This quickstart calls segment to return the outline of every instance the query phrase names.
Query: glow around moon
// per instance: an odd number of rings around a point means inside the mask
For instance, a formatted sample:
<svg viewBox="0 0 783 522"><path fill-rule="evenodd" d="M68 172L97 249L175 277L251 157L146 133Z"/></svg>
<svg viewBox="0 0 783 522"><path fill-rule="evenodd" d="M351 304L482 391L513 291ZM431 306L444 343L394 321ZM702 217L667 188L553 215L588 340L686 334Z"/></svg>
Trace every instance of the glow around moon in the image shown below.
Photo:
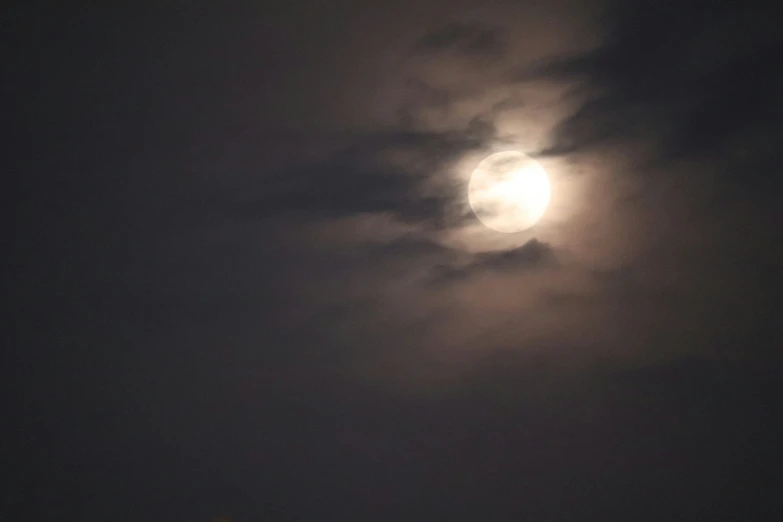
<svg viewBox="0 0 783 522"><path fill-rule="evenodd" d="M476 215L484 225L499 232L509 233L518 232L532 227L543 216L550 201L551 191L549 179L543 167L534 159L520 152L507 151L493 154L484 159L472 173L468 188L468 197L470 205Z"/></svg>

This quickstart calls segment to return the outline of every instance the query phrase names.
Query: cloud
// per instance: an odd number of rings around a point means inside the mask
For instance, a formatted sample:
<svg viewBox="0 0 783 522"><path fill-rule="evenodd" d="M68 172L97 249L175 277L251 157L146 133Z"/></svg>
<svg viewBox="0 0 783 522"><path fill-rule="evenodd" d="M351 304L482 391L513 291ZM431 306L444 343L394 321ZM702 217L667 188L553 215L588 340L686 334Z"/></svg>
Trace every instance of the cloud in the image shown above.
<svg viewBox="0 0 783 522"><path fill-rule="evenodd" d="M548 244L533 238L519 248L495 252L485 252L476 254L466 263L453 263L448 265L442 264L434 266L431 272L433 282L440 283L469 278L483 273L494 272L512 273L516 271L555 266L556 260L553 248Z"/></svg>
<svg viewBox="0 0 783 522"><path fill-rule="evenodd" d="M443 168L466 153L484 148L494 138L495 130L493 124L475 117L465 128L447 132L433 132L404 130L370 133L360 137L351 145L341 148L324 159L274 173L257 193L245 194L241 202L228 203L233 214L248 218L260 218L284 215L304 215L328 217L345 216L366 213L390 213L403 221L438 223L456 199L458 187L449 185L448 177L441 176ZM436 191L428 186L434 182L439 184Z"/></svg>
<svg viewBox="0 0 783 522"><path fill-rule="evenodd" d="M478 23L454 22L434 30L422 37L414 46L414 51L418 53L427 54L445 52L453 52L470 56L493 56L503 54L506 50L507 44L503 36L497 29Z"/></svg>
<svg viewBox="0 0 783 522"><path fill-rule="evenodd" d="M783 50L783 40L764 12L749 5L731 2L705 9L702 2L673 3L650 0L641 3L620 2L610 10L606 19L608 36L603 44L590 52L558 58L523 69L516 77L520 81L545 80L570 83L573 87L572 94L580 101L574 111L556 128L551 145L542 154L561 155L635 138L655 144L653 162L667 162L680 159L721 157L723 171L729 173L738 165L758 165L781 160L775 147L761 146L755 138L766 135L782 136L783 105L779 96L783 83L783 73L772 65ZM753 152L738 158L740 144L753 147ZM764 176L754 169L754 174L745 171L741 176Z"/></svg>
<svg viewBox="0 0 783 522"><path fill-rule="evenodd" d="M421 78L411 77L406 81L405 88L408 99L403 102L397 111L397 115L402 125L406 127L412 127L421 117L423 111L445 114L449 113L455 100L455 93L442 88L435 88Z"/></svg>
<svg viewBox="0 0 783 522"><path fill-rule="evenodd" d="M684 276L665 288L651 277L632 285L589 277L593 261L611 271L630 262L633 273L661 272L668 282L685 269L665 266L665 260L628 261L629 251L641 250L656 230L621 229L639 223L638 214L611 215L608 223L587 219L541 229L539 237L516 249L472 254L437 242L446 229L458 224L449 212L465 198L450 168L467 154L478 152L498 142L495 115L509 106L527 100L524 86L515 98L512 84L493 89L438 81L412 70L398 127L281 132L273 140L259 139L276 153L285 148L285 161L260 173L246 185L232 184L222 208L240 221L202 252L185 243L189 265L197 267L190 279L216 282L198 296L212 292L213 303L205 311L219 316L221 332L243 332L239 344L262 329L255 321L260 314L269 317L267 301L277 306L271 331L279 332L280 348L268 357L281 365L306 357L348 366L378 363L379 371L401 380L418 370L428 382L437 365L443 374L452 373L452 361L463 357L470 362L477 346L484 355L509 349L526 359L535 356L561 361L643 353L651 346L657 349L663 331L672 351L688 351L694 323L682 309L705 310L700 299L689 299L693 282ZM620 53L610 42L603 51L555 61L525 72L528 78L574 82L575 94L586 99L557 131L551 153L561 154L616 140L636 121L639 134L665 138L669 112L656 113L629 80L642 73L615 66L606 53ZM462 53L466 30L436 39L423 38L419 52L431 54L439 66L468 69L475 77L476 63L434 53ZM613 186L586 195L591 213L596 214L605 200L614 199ZM685 246L667 254L689 268L696 265ZM428 109L446 114L443 119L420 117ZM195 310L179 308L182 315L195 315ZM697 332L703 339L709 324ZM619 244L628 235L630 246ZM182 271L165 268L160 274ZM653 213L661 212L657 201Z"/></svg>

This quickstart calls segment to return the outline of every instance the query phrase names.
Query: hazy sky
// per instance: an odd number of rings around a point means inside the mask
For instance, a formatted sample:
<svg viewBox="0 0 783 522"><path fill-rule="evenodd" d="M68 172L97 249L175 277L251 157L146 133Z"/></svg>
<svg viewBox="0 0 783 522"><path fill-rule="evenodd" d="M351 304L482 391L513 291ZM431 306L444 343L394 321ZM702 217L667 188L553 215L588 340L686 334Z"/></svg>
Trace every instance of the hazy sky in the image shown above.
<svg viewBox="0 0 783 522"><path fill-rule="evenodd" d="M25 5L5 15L6 178L10 181L7 293L11 307L2 365L5 429L0 520L207 520L222 515L240 521L781 520L783 457L776 436L781 410L783 223L781 34L774 11L757 2L558 1L290 2L221 2L110 5L100 8ZM536 157L551 176L552 201L541 222L526 232L504 235L481 226L466 201L471 170L489 153L515 149Z"/></svg>

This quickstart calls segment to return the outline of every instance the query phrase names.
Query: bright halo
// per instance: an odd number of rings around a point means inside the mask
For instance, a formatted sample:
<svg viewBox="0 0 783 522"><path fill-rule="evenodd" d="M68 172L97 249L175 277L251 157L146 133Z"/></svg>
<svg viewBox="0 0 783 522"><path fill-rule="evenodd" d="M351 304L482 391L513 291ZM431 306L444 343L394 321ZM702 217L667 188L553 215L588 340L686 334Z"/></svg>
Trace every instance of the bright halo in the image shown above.
<svg viewBox="0 0 783 522"><path fill-rule="evenodd" d="M543 167L534 159L522 153L514 151L507 151L493 154L484 159L472 173L468 188L468 197L471 208L482 223L493 230L506 233L518 232L532 227L543 216L550 201L551 193L549 179Z"/></svg>

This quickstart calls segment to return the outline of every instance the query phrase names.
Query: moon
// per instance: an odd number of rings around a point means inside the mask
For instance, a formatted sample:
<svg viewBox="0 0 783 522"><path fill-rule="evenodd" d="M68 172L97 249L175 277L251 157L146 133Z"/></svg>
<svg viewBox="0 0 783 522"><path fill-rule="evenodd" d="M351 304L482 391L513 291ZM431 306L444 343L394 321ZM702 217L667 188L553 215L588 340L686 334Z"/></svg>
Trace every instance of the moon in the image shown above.
<svg viewBox="0 0 783 522"><path fill-rule="evenodd" d="M471 176L468 187L468 199L473 212L484 225L498 232L509 233L519 232L530 228L536 224L545 213L551 197L551 189L548 175L541 165L534 159L520 152L514 151L493 153L478 164Z"/></svg>

